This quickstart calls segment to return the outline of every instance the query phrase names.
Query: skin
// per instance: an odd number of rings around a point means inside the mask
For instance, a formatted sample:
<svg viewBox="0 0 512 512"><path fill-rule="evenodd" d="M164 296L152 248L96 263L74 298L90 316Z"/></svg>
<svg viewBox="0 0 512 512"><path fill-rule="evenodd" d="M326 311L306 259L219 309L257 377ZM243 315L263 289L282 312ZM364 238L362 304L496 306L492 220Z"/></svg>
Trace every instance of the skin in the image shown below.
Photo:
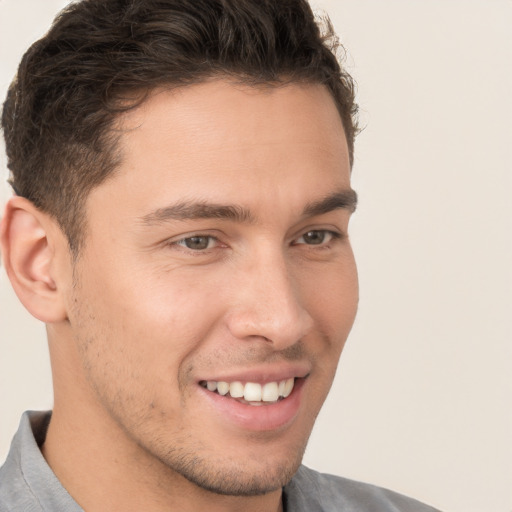
<svg viewBox="0 0 512 512"><path fill-rule="evenodd" d="M296 472L315 420L332 383L339 357L356 314L358 298L357 273L347 231L352 208L336 206L319 213L307 208L335 193L350 191L350 166L343 128L331 96L321 85L293 85L277 88L252 88L218 80L171 91L157 90L142 106L120 118L122 163L114 175L91 192L86 204L86 242L77 262L68 253L66 240L52 219L38 211L21 198L13 198L6 212L2 238L8 271L18 294L32 314L47 322L56 404L42 453L67 490L85 510L247 510L281 510L281 488ZM242 424L218 405L198 382L247 375L247 380L267 381L284 374L302 377L294 413L275 427L251 421ZM233 206L245 215L191 218L189 210L179 219L169 215L171 206L181 202Z"/></svg>

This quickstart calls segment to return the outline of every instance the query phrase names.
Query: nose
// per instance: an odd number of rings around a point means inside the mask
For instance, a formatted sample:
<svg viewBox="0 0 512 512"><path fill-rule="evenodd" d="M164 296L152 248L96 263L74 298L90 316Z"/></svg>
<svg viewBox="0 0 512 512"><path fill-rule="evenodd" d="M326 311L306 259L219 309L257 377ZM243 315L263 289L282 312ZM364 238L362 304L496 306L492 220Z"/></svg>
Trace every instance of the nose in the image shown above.
<svg viewBox="0 0 512 512"><path fill-rule="evenodd" d="M301 302L300 289L300 284L287 267L286 260L280 255L263 255L255 257L248 265L238 271L238 277L232 281L233 288L233 302L227 317L228 327L232 335L239 339L262 339L272 344L275 350L282 350L296 343L308 333L313 328L313 319L308 311Z"/></svg>

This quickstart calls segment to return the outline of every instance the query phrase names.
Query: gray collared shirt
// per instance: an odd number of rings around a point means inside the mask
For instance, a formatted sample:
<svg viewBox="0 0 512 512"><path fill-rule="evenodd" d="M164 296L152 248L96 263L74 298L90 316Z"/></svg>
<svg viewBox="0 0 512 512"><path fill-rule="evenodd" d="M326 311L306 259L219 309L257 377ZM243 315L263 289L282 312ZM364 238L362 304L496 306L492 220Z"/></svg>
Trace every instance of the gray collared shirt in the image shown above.
<svg viewBox="0 0 512 512"><path fill-rule="evenodd" d="M63 487L42 456L39 446L43 443L51 415L46 412L26 412L22 417L18 431L13 440L9 454L4 464L0 469L0 512L83 512L82 508L78 505ZM321 474L302 466L284 490L284 503L287 512L440 512L433 508L399 494L374 486L330 475Z"/></svg>

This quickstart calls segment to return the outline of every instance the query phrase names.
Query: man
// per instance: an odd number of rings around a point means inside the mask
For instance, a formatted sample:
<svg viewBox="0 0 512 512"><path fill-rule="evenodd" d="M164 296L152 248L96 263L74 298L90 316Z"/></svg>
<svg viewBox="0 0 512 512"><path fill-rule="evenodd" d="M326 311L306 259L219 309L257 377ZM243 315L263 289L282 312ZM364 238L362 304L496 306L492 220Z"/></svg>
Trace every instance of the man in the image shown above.
<svg viewBox="0 0 512 512"><path fill-rule="evenodd" d="M356 313L358 297L357 274L348 236L348 223L357 201L349 183L356 123L352 81L335 60L336 42L329 25L321 33L305 0L86 0L72 4L59 16L48 34L27 51L5 101L2 119L14 196L5 207L1 235L3 261L16 293L30 313L47 324L55 397L53 413L25 414L0 477L0 510L289 511L343 510L428 512L431 508L390 491L318 473L301 466L302 456L316 417L332 383L338 360Z"/></svg>

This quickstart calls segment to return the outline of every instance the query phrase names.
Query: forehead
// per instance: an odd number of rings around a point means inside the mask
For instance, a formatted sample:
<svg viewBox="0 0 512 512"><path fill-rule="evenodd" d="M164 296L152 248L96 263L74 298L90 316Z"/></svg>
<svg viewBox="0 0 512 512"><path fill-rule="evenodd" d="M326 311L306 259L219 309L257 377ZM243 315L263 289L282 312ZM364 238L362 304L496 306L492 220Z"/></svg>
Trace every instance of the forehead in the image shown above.
<svg viewBox="0 0 512 512"><path fill-rule="evenodd" d="M123 115L119 123L121 130L120 144L122 163L113 178L90 193L93 201L105 194L121 192L123 200L131 200L131 211L143 212L178 199L238 203L250 208L260 201L274 202L290 201L290 185L301 181L303 190L325 188L325 196L334 189L348 188L350 175L348 151L341 120L330 93L322 85L294 84L277 87L254 87L219 80L171 90L162 89L154 91L146 102L135 110ZM296 200L301 201L297 188Z"/></svg>

